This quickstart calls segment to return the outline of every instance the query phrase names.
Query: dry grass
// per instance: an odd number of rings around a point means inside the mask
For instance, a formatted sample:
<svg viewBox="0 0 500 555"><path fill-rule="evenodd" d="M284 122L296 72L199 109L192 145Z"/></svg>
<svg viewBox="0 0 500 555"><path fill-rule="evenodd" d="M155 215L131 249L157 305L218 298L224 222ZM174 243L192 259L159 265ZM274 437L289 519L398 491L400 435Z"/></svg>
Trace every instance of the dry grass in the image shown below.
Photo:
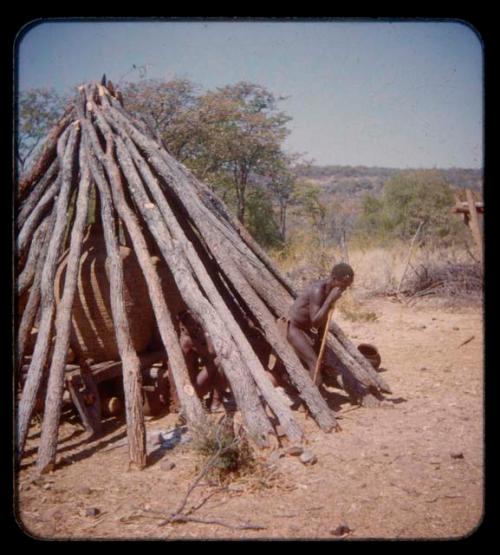
<svg viewBox="0 0 500 555"><path fill-rule="evenodd" d="M307 236L299 237L285 251L271 253L279 269L284 272L299 290L312 280L325 278L334 264L343 261L348 261L355 271L355 279L352 290L339 301L338 307L347 319L366 321L377 319L375 314L364 313L358 300L360 297L394 295L398 293L405 297L432 295L453 302L480 302L482 298L482 278L481 269L466 250L458 247L429 249L424 247L418 247L413 250L409 259L409 245L405 243L394 244L392 247L350 248L346 256L337 248L321 249L307 241Z"/></svg>

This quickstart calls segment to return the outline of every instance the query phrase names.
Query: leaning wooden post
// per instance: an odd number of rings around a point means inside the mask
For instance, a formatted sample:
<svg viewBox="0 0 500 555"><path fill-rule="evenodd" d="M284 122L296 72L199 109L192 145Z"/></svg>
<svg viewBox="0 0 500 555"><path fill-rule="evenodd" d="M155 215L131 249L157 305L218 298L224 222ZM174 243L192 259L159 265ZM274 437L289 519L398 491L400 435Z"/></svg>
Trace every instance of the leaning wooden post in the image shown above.
<svg viewBox="0 0 500 555"><path fill-rule="evenodd" d="M40 153L27 173L21 177L18 189L18 195L20 199L24 199L29 192L31 187L46 171L52 162L56 157L57 152L57 147L60 136L63 135L74 116L74 109L72 107L68 108L63 116L50 132L41 148Z"/></svg>
<svg viewBox="0 0 500 555"><path fill-rule="evenodd" d="M470 218L470 228L472 232L473 237L476 244L476 249L481 265L483 265L483 243L476 206L473 194L470 189L466 189L466 196L469 210Z"/></svg>
<svg viewBox="0 0 500 555"><path fill-rule="evenodd" d="M81 175L76 205L76 213L72 228L65 280L62 298L57 308L55 323L55 342L49 374L39 450L38 449L37 468L40 473L46 472L54 468L56 459L58 432L64 386L64 377L67 354L69 346L71 326L71 316L78 275L78 269L88 205L88 195L90 180L88 166L83 155L83 144L80 143L80 165Z"/></svg>
<svg viewBox="0 0 500 555"><path fill-rule="evenodd" d="M19 212L16 219L16 225L17 229L21 229L28 216L37 205L49 185L51 184L58 174L59 168L58 160L56 158L46 172L36 184L29 195L19 208Z"/></svg>
<svg viewBox="0 0 500 555"><path fill-rule="evenodd" d="M60 179L57 179L47 190L37 205L26 220L18 235L16 243L17 245L17 253L18 259L23 257L27 248L28 248L39 223L43 216L49 209L60 188Z"/></svg>
<svg viewBox="0 0 500 555"><path fill-rule="evenodd" d="M17 279L17 298L21 297L30 287L34 279L38 259L42 251L49 225L51 218L49 214L41 223L35 232L33 236L24 267Z"/></svg>
<svg viewBox="0 0 500 555"><path fill-rule="evenodd" d="M34 274L34 278L29 293L27 302L22 315L18 330L17 353L17 362L20 368L25 350L28 337L34 324L40 301L40 292L42 280L42 275L50 239L52 235L56 213L54 208L51 214L44 223L46 228L43 238L43 243L39 246L40 250L39 255L36 261L36 266Z"/></svg>
<svg viewBox="0 0 500 555"><path fill-rule="evenodd" d="M149 254L146 243L135 216L126 203L123 192L119 170L111 155L111 151L107 149L106 156L101 152L97 135L89 129L92 139L92 144L97 157L106 168L110 183L115 208L126 227L132 242L133 248L144 276L157 322L160 335L166 351L168 351L169 364L173 375L180 401L185 413L187 421L192 428L201 430L206 427L206 416L200 400L195 394L191 384L188 372L172 319L164 299L160 281ZM112 145L113 140L108 128L107 130L100 121L101 128L104 134L108 145ZM96 179L100 179L99 174L95 173Z"/></svg>
<svg viewBox="0 0 500 555"><path fill-rule="evenodd" d="M41 317L36 344L19 405L19 410L17 432L17 447L18 457L22 455L32 413L42 379L44 367L49 349L50 337L54 307L54 279L66 221L66 214L73 174L73 163L79 129L71 125L70 136L65 151L58 147L58 156L61 162L62 172L62 179L61 188L56 206L56 219L53 232L50 241L41 279Z"/></svg>
<svg viewBox="0 0 500 555"><path fill-rule="evenodd" d="M99 179L96 183L99 193L101 205L101 217L107 254L109 262L110 297L112 314L115 330L118 349L122 363L123 378L130 463L140 469L144 468L146 464L145 428L142 401L142 380L140 370L140 361L133 347L124 301L123 266L116 237L112 206L109 190L103 186L103 180ZM90 157L90 142L88 137L90 122L84 118L81 123L84 130L84 155Z"/></svg>

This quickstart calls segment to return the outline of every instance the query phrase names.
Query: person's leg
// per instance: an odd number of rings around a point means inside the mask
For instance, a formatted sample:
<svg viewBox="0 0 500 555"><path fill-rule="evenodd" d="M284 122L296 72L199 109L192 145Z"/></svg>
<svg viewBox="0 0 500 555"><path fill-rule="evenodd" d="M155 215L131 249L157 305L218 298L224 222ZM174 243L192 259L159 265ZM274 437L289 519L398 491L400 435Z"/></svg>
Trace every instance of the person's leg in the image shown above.
<svg viewBox="0 0 500 555"><path fill-rule="evenodd" d="M305 332L298 328L292 323L290 323L288 329L287 338L299 357L306 365L312 378L314 376L314 372L317 360L317 355L310 341Z"/></svg>

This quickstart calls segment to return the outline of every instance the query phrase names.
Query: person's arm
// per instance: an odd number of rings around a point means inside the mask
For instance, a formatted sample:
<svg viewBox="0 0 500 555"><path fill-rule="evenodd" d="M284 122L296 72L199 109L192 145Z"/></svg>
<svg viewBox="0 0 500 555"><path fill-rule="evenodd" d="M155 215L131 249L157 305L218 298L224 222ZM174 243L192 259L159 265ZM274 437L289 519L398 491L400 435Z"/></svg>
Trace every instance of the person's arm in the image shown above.
<svg viewBox="0 0 500 555"><path fill-rule="evenodd" d="M332 308L334 304L340 297L343 291L340 287L334 287L323 301L323 291L321 286L317 286L312 289L310 296L310 316L311 322L314 327L318 327L324 323L330 308Z"/></svg>

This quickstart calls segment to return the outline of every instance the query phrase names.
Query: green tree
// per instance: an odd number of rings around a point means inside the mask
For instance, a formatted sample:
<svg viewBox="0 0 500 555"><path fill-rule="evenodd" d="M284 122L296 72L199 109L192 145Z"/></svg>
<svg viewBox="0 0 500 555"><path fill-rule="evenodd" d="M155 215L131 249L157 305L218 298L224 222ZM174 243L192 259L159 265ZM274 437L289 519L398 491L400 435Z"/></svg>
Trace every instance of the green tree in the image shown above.
<svg viewBox="0 0 500 555"><path fill-rule="evenodd" d="M23 171L27 162L48 132L61 116L68 101L67 97L57 94L54 89L42 88L33 88L26 91L20 92L18 102L17 141L16 155L20 171Z"/></svg>
<svg viewBox="0 0 500 555"><path fill-rule="evenodd" d="M404 240L410 239L415 233L420 224L423 223L420 235L421 241L449 244L458 238L463 238L463 231L459 221L450 213L454 202L452 190L437 171L420 170L420 171L403 172L393 177L384 185L382 196L378 199L370 195L365 195L362 206L362 212L359 222L359 228L373 237L390 240L398 238Z"/></svg>

